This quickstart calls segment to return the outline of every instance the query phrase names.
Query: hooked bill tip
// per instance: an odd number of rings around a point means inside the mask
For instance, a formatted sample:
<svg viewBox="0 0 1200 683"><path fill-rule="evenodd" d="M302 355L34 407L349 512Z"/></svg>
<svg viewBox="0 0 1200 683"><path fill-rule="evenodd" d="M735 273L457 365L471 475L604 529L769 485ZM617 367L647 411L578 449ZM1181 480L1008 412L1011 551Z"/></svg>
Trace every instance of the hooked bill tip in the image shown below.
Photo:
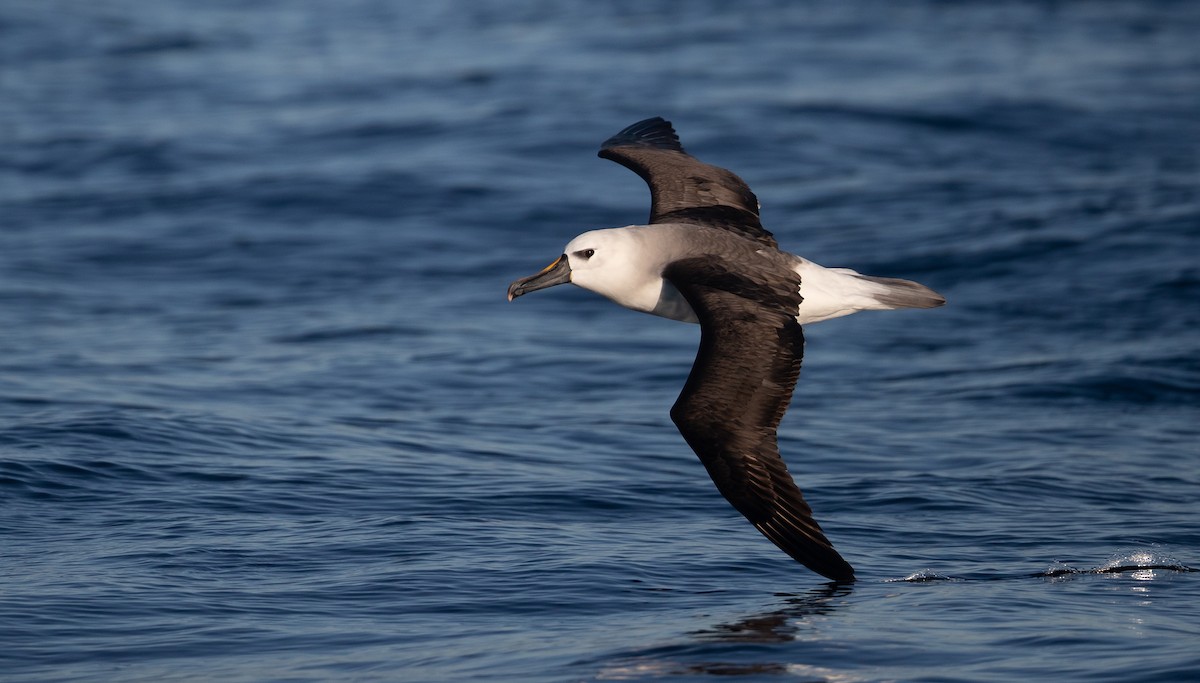
<svg viewBox="0 0 1200 683"><path fill-rule="evenodd" d="M568 257L564 254L534 275L518 279L510 284L507 293L508 302L524 294L571 281L571 272Z"/></svg>

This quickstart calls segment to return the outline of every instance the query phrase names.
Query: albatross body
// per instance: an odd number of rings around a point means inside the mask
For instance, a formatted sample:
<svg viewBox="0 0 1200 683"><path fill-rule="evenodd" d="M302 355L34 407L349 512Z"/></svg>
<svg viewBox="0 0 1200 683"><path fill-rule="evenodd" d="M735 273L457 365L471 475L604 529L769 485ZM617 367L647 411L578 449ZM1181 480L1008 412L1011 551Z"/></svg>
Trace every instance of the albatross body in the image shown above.
<svg viewBox="0 0 1200 683"><path fill-rule="evenodd" d="M637 172L650 186L652 201L649 224L589 231L570 241L558 259L535 275L515 281L508 289L509 300L530 292L569 282L607 297L625 308L701 325L701 344L693 367L670 416L703 463L721 494L761 532L796 561L834 581L853 581L853 570L827 540L779 454L776 431L798 378L804 347L802 326L864 310L937 307L945 303L939 294L913 281L865 276L849 269L827 268L780 250L772 235L760 224L757 199L744 182L730 171L703 163L685 153L670 123L658 117L635 123L604 143L599 154Z"/></svg>

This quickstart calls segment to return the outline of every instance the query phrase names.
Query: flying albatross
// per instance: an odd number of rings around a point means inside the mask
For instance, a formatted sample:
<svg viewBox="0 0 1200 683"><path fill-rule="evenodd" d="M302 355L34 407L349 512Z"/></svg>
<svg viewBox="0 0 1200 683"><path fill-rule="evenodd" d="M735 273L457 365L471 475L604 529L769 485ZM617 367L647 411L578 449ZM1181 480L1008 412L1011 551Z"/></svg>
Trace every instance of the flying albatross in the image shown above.
<svg viewBox="0 0 1200 683"><path fill-rule="evenodd" d="M853 569L824 535L780 455L776 432L798 379L804 347L803 325L867 310L937 307L946 300L924 285L905 280L866 276L845 268L827 268L780 250L773 236L760 224L758 200L744 181L730 171L701 162L685 152L671 124L658 116L635 123L604 142L598 154L638 173L652 191L649 224L585 232L568 243L562 256L538 273L511 283L507 299L568 282L602 295L627 308L701 326L698 355L670 416L688 444L695 451L722 495L764 535L799 563L834 581L853 581Z"/></svg>

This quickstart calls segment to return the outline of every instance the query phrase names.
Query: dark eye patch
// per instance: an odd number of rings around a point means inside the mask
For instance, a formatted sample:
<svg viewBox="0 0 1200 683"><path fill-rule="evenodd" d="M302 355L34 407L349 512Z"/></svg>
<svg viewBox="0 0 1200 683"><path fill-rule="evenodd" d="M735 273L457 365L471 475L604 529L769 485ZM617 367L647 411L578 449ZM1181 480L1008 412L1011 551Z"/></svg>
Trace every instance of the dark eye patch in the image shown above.
<svg viewBox="0 0 1200 683"><path fill-rule="evenodd" d="M580 257L586 260L589 259L595 254L595 250L590 248L588 249L581 250L574 252L575 255Z"/></svg>

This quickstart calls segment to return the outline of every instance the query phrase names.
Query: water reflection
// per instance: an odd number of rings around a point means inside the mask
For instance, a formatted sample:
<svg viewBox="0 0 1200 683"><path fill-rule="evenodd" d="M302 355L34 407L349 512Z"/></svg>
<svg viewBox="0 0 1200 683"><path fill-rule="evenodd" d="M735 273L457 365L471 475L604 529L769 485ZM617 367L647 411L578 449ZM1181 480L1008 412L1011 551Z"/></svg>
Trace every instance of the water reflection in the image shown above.
<svg viewBox="0 0 1200 683"><path fill-rule="evenodd" d="M853 589L853 584L830 583L799 595L782 594L782 607L762 613L756 613L731 622L721 623L691 632L686 642L646 649L633 653L605 666L597 675L597 680L631 680L649 677L706 675L729 676L764 674L775 675L787 674L829 682L846 682L859 680L849 675L819 666L781 661L762 661L762 657L779 657L780 650L765 650L753 646L806 640L805 633L813 630L809 622L812 617L834 614Z"/></svg>
<svg viewBox="0 0 1200 683"><path fill-rule="evenodd" d="M766 613L749 616L732 623L719 624L711 628L695 631L691 635L701 640L762 643L777 643L795 640L803 628L805 618L817 615L828 615L835 611L843 598L849 595L853 584L842 584L830 583L801 595L787 597L786 607Z"/></svg>

